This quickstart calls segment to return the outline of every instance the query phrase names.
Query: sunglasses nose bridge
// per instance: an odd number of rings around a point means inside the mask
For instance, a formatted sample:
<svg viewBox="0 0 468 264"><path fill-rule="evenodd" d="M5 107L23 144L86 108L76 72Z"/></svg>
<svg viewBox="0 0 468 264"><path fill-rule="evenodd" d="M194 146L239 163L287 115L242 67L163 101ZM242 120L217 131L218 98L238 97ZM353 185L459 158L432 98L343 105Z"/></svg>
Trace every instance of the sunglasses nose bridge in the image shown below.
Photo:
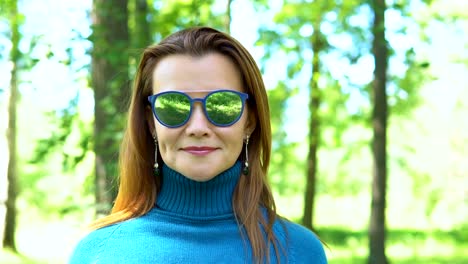
<svg viewBox="0 0 468 264"><path fill-rule="evenodd" d="M194 99L192 99L191 104L191 111L189 119L186 122L187 126L187 130L191 133L195 133L196 134L201 132L205 133L209 123L212 123L206 114L206 112L204 106L204 99L198 98ZM197 104L198 101L201 104Z"/></svg>
<svg viewBox="0 0 468 264"><path fill-rule="evenodd" d="M191 101L191 107L193 112L193 109L196 105L197 101L200 105L200 108L201 106L204 112L205 103L205 99L203 98L192 98Z"/></svg>
<svg viewBox="0 0 468 264"><path fill-rule="evenodd" d="M191 99L192 103L199 102L202 104L204 103L205 99L203 98L193 98Z"/></svg>

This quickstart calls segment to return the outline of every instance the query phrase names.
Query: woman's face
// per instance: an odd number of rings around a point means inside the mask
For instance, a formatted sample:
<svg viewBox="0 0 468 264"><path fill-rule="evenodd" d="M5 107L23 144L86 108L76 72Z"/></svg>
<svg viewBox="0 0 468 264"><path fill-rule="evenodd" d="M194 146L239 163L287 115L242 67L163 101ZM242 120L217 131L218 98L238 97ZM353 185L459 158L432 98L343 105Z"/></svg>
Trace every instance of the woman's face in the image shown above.
<svg viewBox="0 0 468 264"><path fill-rule="evenodd" d="M149 110L153 119L160 152L163 160L166 165L193 180L198 181L207 181L231 167L237 160L241 152L244 139L253 131L254 125L247 120L248 112L246 107L239 121L228 127L219 127L211 123L206 117L201 102L194 102L192 113L187 123L180 127L174 128L168 128L157 121ZM239 71L229 58L217 53L212 53L199 57L194 57L187 55L171 55L161 60L155 69L153 75L153 94L168 91L180 91L186 93L193 98L203 98L211 91L225 89L243 92L242 81Z"/></svg>

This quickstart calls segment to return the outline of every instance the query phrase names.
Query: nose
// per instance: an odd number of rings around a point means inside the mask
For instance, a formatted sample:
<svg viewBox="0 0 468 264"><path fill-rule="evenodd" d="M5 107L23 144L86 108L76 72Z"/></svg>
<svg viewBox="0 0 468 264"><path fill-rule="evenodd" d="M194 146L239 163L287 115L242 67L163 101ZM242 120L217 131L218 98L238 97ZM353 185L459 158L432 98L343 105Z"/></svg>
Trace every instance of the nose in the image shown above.
<svg viewBox="0 0 468 264"><path fill-rule="evenodd" d="M201 103L197 102L193 106L192 112L190 118L187 123L185 129L186 133L190 136L194 136L199 137L209 135L209 134L211 130L210 128L211 124L205 115Z"/></svg>

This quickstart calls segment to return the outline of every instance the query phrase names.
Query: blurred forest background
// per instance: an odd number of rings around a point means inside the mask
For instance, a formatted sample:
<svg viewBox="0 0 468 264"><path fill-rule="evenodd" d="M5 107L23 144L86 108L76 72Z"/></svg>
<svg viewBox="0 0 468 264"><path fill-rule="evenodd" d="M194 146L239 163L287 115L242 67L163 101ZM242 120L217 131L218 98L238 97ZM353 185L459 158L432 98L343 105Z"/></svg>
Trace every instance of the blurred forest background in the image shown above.
<svg viewBox="0 0 468 264"><path fill-rule="evenodd" d="M274 138L272 161L269 174L280 214L312 229L328 244L326 252L331 263L468 263L468 12L468 1L456 0L312 0L308 1L278 0L172 0L65 1L55 0L0 0L0 215L0 263L65 263L84 226L110 209L115 192L118 147L124 127L130 88L142 48L179 29L197 25L208 25L230 33L248 48L262 69L268 89Z"/></svg>

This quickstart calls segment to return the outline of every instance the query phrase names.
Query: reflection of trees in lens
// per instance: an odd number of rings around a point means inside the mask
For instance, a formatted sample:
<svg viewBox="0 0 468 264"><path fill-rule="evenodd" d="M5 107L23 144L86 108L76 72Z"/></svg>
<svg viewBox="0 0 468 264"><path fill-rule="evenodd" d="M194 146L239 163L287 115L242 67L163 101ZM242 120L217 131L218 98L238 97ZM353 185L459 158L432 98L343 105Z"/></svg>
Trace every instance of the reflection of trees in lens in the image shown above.
<svg viewBox="0 0 468 264"><path fill-rule="evenodd" d="M236 94L231 92L217 92L219 93L214 93L207 98L206 105L207 112L210 118L215 122L221 124L227 124L232 122L238 118L241 112L242 105L242 101L240 97Z"/></svg>
<svg viewBox="0 0 468 264"><path fill-rule="evenodd" d="M165 124L173 126L178 125L184 122L187 118L190 111L190 102L187 96L181 94L175 93L168 93L158 97L155 103L155 108L157 117Z"/></svg>

